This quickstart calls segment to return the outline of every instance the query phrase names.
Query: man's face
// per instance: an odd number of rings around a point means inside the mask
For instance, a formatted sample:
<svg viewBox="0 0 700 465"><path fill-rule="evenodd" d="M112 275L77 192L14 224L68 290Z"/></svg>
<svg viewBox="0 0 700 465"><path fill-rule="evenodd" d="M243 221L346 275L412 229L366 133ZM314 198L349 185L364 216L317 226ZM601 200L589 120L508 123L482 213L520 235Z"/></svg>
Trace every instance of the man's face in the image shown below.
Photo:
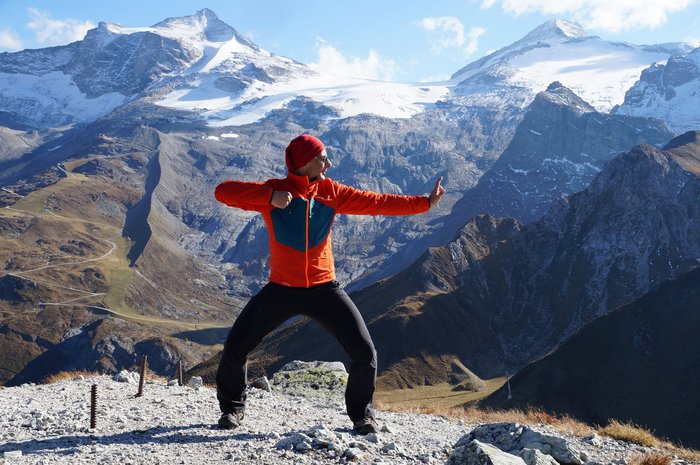
<svg viewBox="0 0 700 465"><path fill-rule="evenodd" d="M298 171L298 174L308 176L310 180L317 178L322 182L325 178L325 173L332 165L328 157L325 149L318 156L311 160Z"/></svg>

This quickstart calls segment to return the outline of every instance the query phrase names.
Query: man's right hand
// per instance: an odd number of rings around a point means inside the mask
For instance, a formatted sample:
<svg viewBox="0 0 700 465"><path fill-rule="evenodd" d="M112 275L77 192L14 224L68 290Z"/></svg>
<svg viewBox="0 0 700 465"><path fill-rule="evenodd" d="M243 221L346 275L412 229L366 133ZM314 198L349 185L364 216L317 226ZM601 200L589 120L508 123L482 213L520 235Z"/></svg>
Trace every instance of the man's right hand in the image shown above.
<svg viewBox="0 0 700 465"><path fill-rule="evenodd" d="M437 180L434 188L428 197L430 204L430 209L434 206L438 205L446 190L442 185L441 187L441 182L443 178L441 175Z"/></svg>
<svg viewBox="0 0 700 465"><path fill-rule="evenodd" d="M285 191L274 191L270 202L274 207L282 209L286 208L291 202L293 198L292 193Z"/></svg>

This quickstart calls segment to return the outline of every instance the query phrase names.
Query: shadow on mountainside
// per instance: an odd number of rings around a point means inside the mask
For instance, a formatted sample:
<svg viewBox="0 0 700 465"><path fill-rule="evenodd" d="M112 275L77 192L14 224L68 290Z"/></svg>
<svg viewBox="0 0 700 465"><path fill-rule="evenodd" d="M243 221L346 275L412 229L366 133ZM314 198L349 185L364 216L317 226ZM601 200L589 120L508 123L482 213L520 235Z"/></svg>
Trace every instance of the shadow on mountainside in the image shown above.
<svg viewBox="0 0 700 465"><path fill-rule="evenodd" d="M175 334L172 336L185 341L191 341L200 344L212 344L223 343L225 340L230 330L229 326L224 328L212 328L184 331Z"/></svg>

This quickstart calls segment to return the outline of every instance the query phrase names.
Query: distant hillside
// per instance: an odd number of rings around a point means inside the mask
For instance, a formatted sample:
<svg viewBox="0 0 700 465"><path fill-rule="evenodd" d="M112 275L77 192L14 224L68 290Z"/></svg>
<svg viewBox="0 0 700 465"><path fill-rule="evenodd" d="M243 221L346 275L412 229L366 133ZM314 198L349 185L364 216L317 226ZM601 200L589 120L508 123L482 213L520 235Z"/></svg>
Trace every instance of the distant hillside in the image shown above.
<svg viewBox="0 0 700 465"><path fill-rule="evenodd" d="M675 280L667 282L657 290L592 322L564 343L554 352L523 369L510 379L511 400L507 398L507 387L503 388L484 401L486 406L507 408L531 405L570 415L594 424L606 424L609 417L633 422L654 430L657 434L696 448L700 446L700 341L700 269L696 269Z"/></svg>

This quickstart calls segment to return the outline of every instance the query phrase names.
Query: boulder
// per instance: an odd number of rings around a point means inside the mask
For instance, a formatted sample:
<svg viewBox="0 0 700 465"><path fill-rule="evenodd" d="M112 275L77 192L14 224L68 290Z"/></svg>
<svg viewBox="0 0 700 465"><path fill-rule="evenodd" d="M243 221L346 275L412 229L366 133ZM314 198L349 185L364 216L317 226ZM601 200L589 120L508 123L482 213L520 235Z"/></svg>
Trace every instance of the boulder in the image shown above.
<svg viewBox="0 0 700 465"><path fill-rule="evenodd" d="M552 434L543 433L526 426L515 423L495 423L481 425L475 428L468 434L459 440L455 447L460 447L475 440L493 445L501 450L514 455L519 455L526 449L534 449L546 455L550 456L560 464L582 465L585 461L582 453L574 444L562 437Z"/></svg>
<svg viewBox="0 0 700 465"><path fill-rule="evenodd" d="M272 385L278 390L294 395L328 398L341 396L347 383L348 374L343 364L339 362L309 362L295 361L288 364L272 376Z"/></svg>
<svg viewBox="0 0 700 465"><path fill-rule="evenodd" d="M188 386L195 389L205 386L204 385L202 377L198 376L194 376L187 382L187 386Z"/></svg>
<svg viewBox="0 0 700 465"><path fill-rule="evenodd" d="M130 372L126 370L123 370L113 376L113 380L118 382L122 382L135 384L139 384L139 374L134 372Z"/></svg>
<svg viewBox="0 0 700 465"><path fill-rule="evenodd" d="M297 432L294 432L289 435L279 440L275 445L275 449L286 450L299 450L305 447L301 444L311 444L312 440L310 437L305 434Z"/></svg>
<svg viewBox="0 0 700 465"><path fill-rule="evenodd" d="M445 465L526 465L525 461L520 457L507 453L496 447L490 444L481 442L477 440L472 440L455 448Z"/></svg>
<svg viewBox="0 0 700 465"><path fill-rule="evenodd" d="M262 377L256 379L253 383L253 387L270 392L272 389L269 381L267 377L266 376L262 376Z"/></svg>

